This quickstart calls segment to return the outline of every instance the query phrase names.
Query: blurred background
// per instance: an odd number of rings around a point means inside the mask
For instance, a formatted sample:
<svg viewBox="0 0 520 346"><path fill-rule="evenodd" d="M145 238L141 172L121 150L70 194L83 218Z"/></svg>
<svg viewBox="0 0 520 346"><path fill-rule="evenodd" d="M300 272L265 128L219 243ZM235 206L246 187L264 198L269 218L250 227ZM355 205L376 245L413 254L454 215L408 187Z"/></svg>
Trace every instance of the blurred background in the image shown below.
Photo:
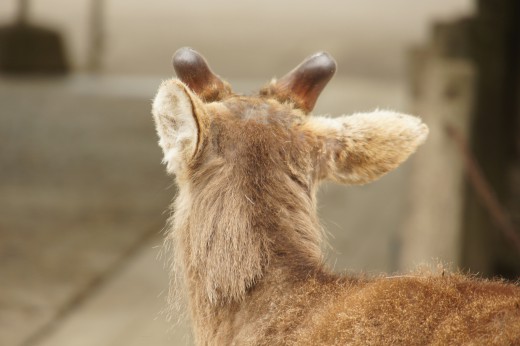
<svg viewBox="0 0 520 346"><path fill-rule="evenodd" d="M175 194L173 179L165 175L150 113L150 103L161 80L172 77L171 56L177 48L189 45L205 55L215 72L229 81L238 92L252 92L273 78L282 76L310 54L325 49L338 60L338 72L320 98L314 113L338 115L384 107L419 114L430 127L430 138L413 159L375 183L361 187L345 187L325 183L319 194L319 214L329 233L328 261L336 271L405 272L425 263L470 271L485 277L499 276L516 281L520 274L520 243L517 236L520 217L520 67L520 5L514 0L396 0L248 1L28 0L4 0L0 2L0 345L173 345L190 343L186 322L174 327L163 312L168 279L160 249L168 206Z"/></svg>

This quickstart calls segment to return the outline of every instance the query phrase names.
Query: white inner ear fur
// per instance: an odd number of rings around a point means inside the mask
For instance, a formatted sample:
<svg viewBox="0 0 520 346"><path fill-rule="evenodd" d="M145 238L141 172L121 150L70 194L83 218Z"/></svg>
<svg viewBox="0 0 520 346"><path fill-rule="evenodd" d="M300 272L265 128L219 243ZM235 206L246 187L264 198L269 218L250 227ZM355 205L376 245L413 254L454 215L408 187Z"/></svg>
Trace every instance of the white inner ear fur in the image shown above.
<svg viewBox="0 0 520 346"><path fill-rule="evenodd" d="M355 114L336 118L318 117L311 117L309 124L311 130L324 136L326 143L326 176L341 183L354 184L363 184L374 180L397 167L425 141L428 134L428 127L417 117L386 110L377 110L372 112Z"/></svg>
<svg viewBox="0 0 520 346"><path fill-rule="evenodd" d="M164 155L163 162L166 164L168 173L178 173L187 162L195 153L198 137L198 128L190 96L184 85L178 80L173 79L163 82L160 86L153 102L152 111L159 139L159 144L163 151Z"/></svg>

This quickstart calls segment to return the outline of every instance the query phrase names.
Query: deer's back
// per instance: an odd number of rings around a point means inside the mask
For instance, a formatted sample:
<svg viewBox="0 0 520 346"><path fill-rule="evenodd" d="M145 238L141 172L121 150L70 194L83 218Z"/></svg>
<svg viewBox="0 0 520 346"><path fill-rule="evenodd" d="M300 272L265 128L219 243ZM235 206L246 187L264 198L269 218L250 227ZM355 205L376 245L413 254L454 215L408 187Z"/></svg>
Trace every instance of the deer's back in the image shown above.
<svg viewBox="0 0 520 346"><path fill-rule="evenodd" d="M459 275L442 276L382 278L364 282L339 279L331 282L321 282L317 280L310 280L291 289L279 288L264 290L248 304L247 310L237 314L236 327L240 329L232 338L238 344L293 345L368 345L404 344L409 345L437 344L441 345L456 344L520 345L520 289L517 285L478 280Z"/></svg>

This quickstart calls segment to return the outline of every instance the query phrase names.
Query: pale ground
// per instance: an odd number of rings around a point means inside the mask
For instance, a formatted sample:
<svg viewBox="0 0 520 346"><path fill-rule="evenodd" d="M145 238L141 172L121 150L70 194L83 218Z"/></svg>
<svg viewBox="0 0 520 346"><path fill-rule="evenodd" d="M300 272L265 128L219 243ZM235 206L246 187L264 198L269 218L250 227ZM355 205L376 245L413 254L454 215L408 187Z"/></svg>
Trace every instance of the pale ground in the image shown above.
<svg viewBox="0 0 520 346"><path fill-rule="evenodd" d="M144 245L140 252L128 261L125 266L78 308L35 344L41 346L85 346L100 345L149 346L184 345L189 344L189 330L186 322L173 327L173 323L168 322L164 310L164 297L166 288L168 284L168 276L166 271L158 262L159 242L155 241Z"/></svg>
<svg viewBox="0 0 520 346"><path fill-rule="evenodd" d="M186 327L168 332L169 325L161 314L167 282L162 260L156 259L156 246L160 241L167 206L174 194L171 181L164 173L150 114L150 100L162 77L102 77L75 76L64 79L48 80L0 80L0 165L0 345L52 346L87 345L103 346L185 344ZM369 186L348 188L329 184L320 191L320 214L331 234L330 241L334 250L327 249L329 262L338 270L392 271L396 269L396 255L399 244L399 227L406 205L408 169L406 165ZM402 84L371 79L338 79L332 81L320 99L315 113L336 115L380 107L403 110L406 103ZM231 81L239 91L252 90L265 81Z"/></svg>

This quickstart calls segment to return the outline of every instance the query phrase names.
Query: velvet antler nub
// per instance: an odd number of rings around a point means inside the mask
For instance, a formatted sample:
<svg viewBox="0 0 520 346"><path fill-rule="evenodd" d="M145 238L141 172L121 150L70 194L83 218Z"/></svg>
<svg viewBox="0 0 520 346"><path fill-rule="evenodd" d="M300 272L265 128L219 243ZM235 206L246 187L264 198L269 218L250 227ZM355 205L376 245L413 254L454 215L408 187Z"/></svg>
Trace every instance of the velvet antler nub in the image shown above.
<svg viewBox="0 0 520 346"><path fill-rule="evenodd" d="M207 62L201 54L188 47L183 47L176 51L173 57L173 66L179 79L184 83L196 94L206 102L210 102L219 100L231 93L231 89L229 85L212 72Z"/></svg>
<svg viewBox="0 0 520 346"><path fill-rule="evenodd" d="M277 93L292 100L300 108L305 112L309 112L313 109L320 94L335 73L336 69L336 63L332 57L326 52L319 52L307 58L293 70L277 81L275 87Z"/></svg>

